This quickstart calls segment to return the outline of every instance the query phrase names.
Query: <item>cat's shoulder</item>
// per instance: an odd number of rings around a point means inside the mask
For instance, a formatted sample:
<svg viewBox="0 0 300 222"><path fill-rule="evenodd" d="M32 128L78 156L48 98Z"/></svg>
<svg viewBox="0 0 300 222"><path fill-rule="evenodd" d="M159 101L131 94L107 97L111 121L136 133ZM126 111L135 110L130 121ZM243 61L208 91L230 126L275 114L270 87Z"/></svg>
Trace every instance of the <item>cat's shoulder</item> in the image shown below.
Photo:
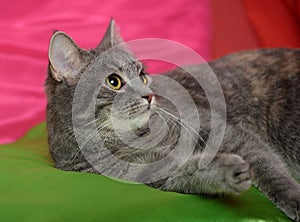
<svg viewBox="0 0 300 222"><path fill-rule="evenodd" d="M284 48L260 48L262 49L246 50L245 50L233 53L222 57L217 59L210 62L210 64L214 66L217 65L239 65L252 64L250 63L257 64L266 65L274 63L277 63L281 61L283 62L289 61L289 64L290 63L294 62L299 64L300 66L300 49Z"/></svg>

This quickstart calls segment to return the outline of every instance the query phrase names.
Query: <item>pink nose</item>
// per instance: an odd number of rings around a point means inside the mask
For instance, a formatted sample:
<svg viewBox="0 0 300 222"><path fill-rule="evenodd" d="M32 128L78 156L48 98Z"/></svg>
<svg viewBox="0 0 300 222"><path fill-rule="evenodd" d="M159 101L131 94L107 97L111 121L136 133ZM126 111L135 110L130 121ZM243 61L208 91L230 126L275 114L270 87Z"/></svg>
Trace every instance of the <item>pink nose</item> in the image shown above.
<svg viewBox="0 0 300 222"><path fill-rule="evenodd" d="M151 103L153 96L153 94L148 94L144 96L141 97L144 98L150 103Z"/></svg>

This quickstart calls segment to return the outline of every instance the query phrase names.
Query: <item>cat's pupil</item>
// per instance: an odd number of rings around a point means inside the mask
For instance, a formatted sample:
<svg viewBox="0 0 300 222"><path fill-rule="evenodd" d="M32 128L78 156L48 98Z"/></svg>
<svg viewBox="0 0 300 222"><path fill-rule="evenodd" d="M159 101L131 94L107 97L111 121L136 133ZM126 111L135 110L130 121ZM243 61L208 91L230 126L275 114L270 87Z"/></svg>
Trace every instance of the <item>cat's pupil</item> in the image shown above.
<svg viewBox="0 0 300 222"><path fill-rule="evenodd" d="M118 85L118 82L115 77L111 77L110 80L109 80L111 85L116 86Z"/></svg>

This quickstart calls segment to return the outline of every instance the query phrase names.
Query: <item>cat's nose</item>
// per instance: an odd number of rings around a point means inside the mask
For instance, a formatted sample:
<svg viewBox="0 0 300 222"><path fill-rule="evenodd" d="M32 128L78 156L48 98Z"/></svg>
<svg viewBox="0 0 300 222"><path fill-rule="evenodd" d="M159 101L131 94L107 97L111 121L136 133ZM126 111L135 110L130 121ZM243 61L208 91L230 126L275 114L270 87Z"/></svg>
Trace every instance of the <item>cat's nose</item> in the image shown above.
<svg viewBox="0 0 300 222"><path fill-rule="evenodd" d="M148 104L150 104L152 100L153 96L153 94L148 94L144 96L141 97L145 99L150 103Z"/></svg>

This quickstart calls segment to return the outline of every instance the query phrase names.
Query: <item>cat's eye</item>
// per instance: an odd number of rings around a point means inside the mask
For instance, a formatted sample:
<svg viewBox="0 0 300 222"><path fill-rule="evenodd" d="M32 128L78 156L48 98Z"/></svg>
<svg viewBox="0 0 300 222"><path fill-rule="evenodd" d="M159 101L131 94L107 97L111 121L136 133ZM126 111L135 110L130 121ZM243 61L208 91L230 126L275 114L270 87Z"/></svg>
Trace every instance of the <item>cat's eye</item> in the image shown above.
<svg viewBox="0 0 300 222"><path fill-rule="evenodd" d="M107 85L112 89L117 90L121 89L121 88L123 85L121 77L115 74L111 74L113 75L108 76L106 80Z"/></svg>
<svg viewBox="0 0 300 222"><path fill-rule="evenodd" d="M141 74L140 77L140 78L145 85L149 82L148 81L147 78L145 74Z"/></svg>

